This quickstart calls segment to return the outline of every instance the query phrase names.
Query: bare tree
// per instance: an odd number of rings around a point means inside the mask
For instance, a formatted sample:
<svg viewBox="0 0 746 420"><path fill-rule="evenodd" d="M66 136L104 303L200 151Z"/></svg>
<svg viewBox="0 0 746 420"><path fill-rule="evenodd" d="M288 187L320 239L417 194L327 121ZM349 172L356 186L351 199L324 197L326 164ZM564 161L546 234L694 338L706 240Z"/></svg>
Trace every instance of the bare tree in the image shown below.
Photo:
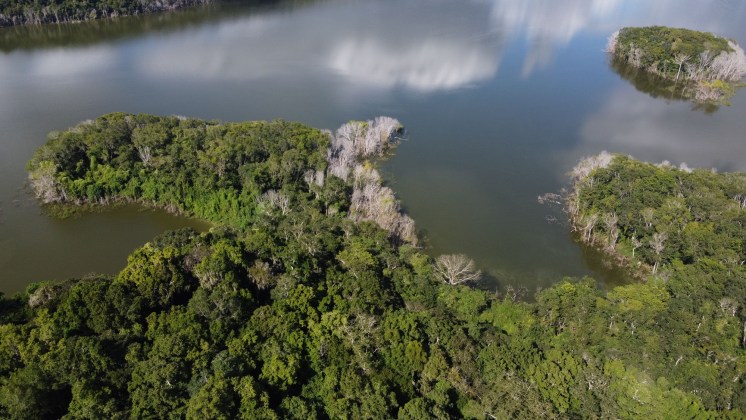
<svg viewBox="0 0 746 420"><path fill-rule="evenodd" d="M330 139L330 146L327 152L327 160L329 164L328 173L346 180L355 165L362 160L373 157L381 157L390 147L396 134L402 128L399 121L390 117L378 117L373 120L365 122L353 121L342 125Z"/></svg>
<svg viewBox="0 0 746 420"><path fill-rule="evenodd" d="M653 208L647 207L642 210L640 214L642 218L645 223L645 227L648 228L652 228L655 214L655 210Z"/></svg>
<svg viewBox="0 0 746 420"><path fill-rule="evenodd" d="M398 220L395 233L401 240L414 244L417 244L417 239L415 223L413 219L409 215L403 214Z"/></svg>
<svg viewBox="0 0 746 420"><path fill-rule="evenodd" d="M679 65L679 67L675 80L678 81L683 65L690 60L691 56L686 54L680 53L681 54L676 54L674 57L674 63L678 65Z"/></svg>
<svg viewBox="0 0 746 420"><path fill-rule="evenodd" d="M152 154L151 150L149 146L143 146L139 147L136 147L137 150L140 158L145 166L149 166L152 158Z"/></svg>
<svg viewBox="0 0 746 420"><path fill-rule="evenodd" d="M608 249L614 251L619 235L619 229L617 225L618 217L616 213L613 212L604 214L603 219L604 225L606 229L607 235Z"/></svg>
<svg viewBox="0 0 746 420"><path fill-rule="evenodd" d="M593 171L599 168L606 168L613 161L613 155L605 151L603 151L597 155L596 155L583 158L573 169L571 173L572 178L576 181L587 179Z"/></svg>
<svg viewBox="0 0 746 420"><path fill-rule="evenodd" d="M312 185L316 185L320 187L323 187L325 179L325 175L324 171L319 170L309 169L304 174L304 179L306 183L310 186Z"/></svg>
<svg viewBox="0 0 746 420"><path fill-rule="evenodd" d="M43 203L52 203L66 200L67 196L64 190L59 184L56 178L57 170L57 166L51 161L44 161L39 163L36 168L30 171L29 180L37 198L41 199Z"/></svg>
<svg viewBox="0 0 746 420"><path fill-rule="evenodd" d="M735 317L737 313L739 308L739 304L731 298L725 297L719 300L721 310L725 313L731 315L729 316Z"/></svg>
<svg viewBox="0 0 746 420"><path fill-rule="evenodd" d="M363 160L369 158L382 157L394 142L402 126L398 120L388 117L378 117L367 122L353 121L342 125L333 136L330 132L330 144L327 154L328 167L327 174L336 176L346 181L352 173L353 192L351 197L350 218L357 222L364 221L372 221L391 233L392 238L415 244L417 240L413 220L402 213L400 205L392 190L384 185L379 173ZM305 174L306 183L323 185L324 179L323 174L309 172Z"/></svg>
<svg viewBox="0 0 746 420"><path fill-rule="evenodd" d="M653 274L655 274L659 268L661 259L660 255L665 248L665 242L668 238L668 235L665 233L655 233L650 241L651 248L652 248L656 255L656 260L654 264L653 270Z"/></svg>
<svg viewBox="0 0 746 420"><path fill-rule="evenodd" d="M642 67L642 60L644 57L644 51L640 48L634 48L634 44L630 44L630 54L628 59L628 63L635 67L639 68Z"/></svg>
<svg viewBox="0 0 746 420"><path fill-rule="evenodd" d="M724 51L712 60L710 67L710 78L714 80L717 79L729 81L740 81L746 74L746 55L741 47L731 41L727 42L732 51L728 52Z"/></svg>
<svg viewBox="0 0 746 420"><path fill-rule="evenodd" d="M731 198L734 200L739 204L739 208L743 209L746 208L746 194L736 194Z"/></svg>
<svg viewBox="0 0 746 420"><path fill-rule="evenodd" d="M366 221L372 221L391 233L392 237L405 242L416 244L417 239L413 220L402 213L400 205L392 190L384 185L378 171L366 165L358 165L354 170L353 194L351 199L350 216L355 222Z"/></svg>
<svg viewBox="0 0 746 420"><path fill-rule="evenodd" d="M632 250L632 256L633 260L635 256L635 251L642 246L642 242L636 236L632 236L631 240Z"/></svg>
<svg viewBox="0 0 746 420"><path fill-rule="evenodd" d="M599 218L598 214L594 213L591 213L582 218L581 222L583 225L583 238L585 242L590 243L592 237L592 233Z"/></svg>
<svg viewBox="0 0 746 420"><path fill-rule="evenodd" d="M699 61L696 65L689 68L689 78L698 81L703 80L709 77L708 74L710 72L710 68L714 58L710 50L706 50L699 54Z"/></svg>
<svg viewBox="0 0 746 420"><path fill-rule="evenodd" d="M618 46L619 31L616 31L608 38L607 43L605 50L606 53L613 54L616 52L617 44Z"/></svg>
<svg viewBox="0 0 746 420"><path fill-rule="evenodd" d="M475 265L474 261L463 254L440 255L435 261L434 269L437 275L445 282L452 285L455 285L471 281L476 281L480 279L482 274L481 271L475 269Z"/></svg>
<svg viewBox="0 0 746 420"><path fill-rule="evenodd" d="M285 215L290 211L290 203L288 197L281 193L274 190L269 190L257 198L257 201L260 206L268 210L275 208L279 208L282 214Z"/></svg>
<svg viewBox="0 0 746 420"><path fill-rule="evenodd" d="M330 145L327 154L327 160L329 164L328 173L347 181L349 173L354 166L356 161L354 142L357 135L353 126L346 124L338 129L336 135L330 135Z"/></svg>

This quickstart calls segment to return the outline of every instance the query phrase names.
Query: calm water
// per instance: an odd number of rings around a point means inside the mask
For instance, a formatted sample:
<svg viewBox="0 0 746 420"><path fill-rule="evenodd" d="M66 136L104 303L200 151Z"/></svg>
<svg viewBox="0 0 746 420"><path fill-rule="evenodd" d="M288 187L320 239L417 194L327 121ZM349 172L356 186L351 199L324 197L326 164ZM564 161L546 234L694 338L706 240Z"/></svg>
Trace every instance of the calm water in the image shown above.
<svg viewBox="0 0 746 420"><path fill-rule="evenodd" d="M681 162L724 170L746 170L746 92L739 93L731 106L704 113L690 104L645 91L644 83L632 83L615 72L602 52L607 36L620 26L660 24L712 31L746 43L746 2L721 0L638 0L452 0L267 2L258 7L224 5L166 15L104 21L88 24L0 30L0 291L15 292L33 281L87 274L92 271L114 273L124 265L128 252L164 230L195 223L156 212L139 212L130 208L63 221L45 218L26 189L24 165L49 132L112 111L184 115L225 121L282 118L333 129L346 120L388 115L401 119L410 135L383 169L406 207L428 237L431 254L463 252L473 256L494 285L546 286L566 275L593 275L610 285L621 280L619 274L604 268L598 256L574 244L566 226L546 222L546 215L562 216L536 202L537 195L562 188L568 171L580 157L605 150L628 153L645 160Z"/></svg>

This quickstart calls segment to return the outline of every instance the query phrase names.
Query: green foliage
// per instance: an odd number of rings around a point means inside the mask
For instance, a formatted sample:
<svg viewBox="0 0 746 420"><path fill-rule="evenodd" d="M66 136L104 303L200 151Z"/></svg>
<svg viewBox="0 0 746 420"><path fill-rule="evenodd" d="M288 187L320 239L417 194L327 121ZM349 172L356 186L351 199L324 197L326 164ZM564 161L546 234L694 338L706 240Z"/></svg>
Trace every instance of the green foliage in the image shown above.
<svg viewBox="0 0 746 420"><path fill-rule="evenodd" d="M270 190L278 190L290 202L310 204L309 187L302 178L306 170L325 170L328 136L320 131L284 121L221 124L191 119L115 113L106 115L58 134L36 152L28 166L38 196L46 203L102 203L135 201L219 223L246 227L253 221L258 210L258 197ZM332 194L327 205L340 205Z"/></svg>
<svg viewBox="0 0 746 420"><path fill-rule="evenodd" d="M608 51L613 54L612 66L624 78L633 82L638 89L646 92L655 97L663 95L667 98L690 99L706 112L713 112L720 105L730 105L729 100L741 86L739 82L746 73L746 58L742 49L733 41L709 33L677 28L656 26L652 27L632 27L622 28L609 39Z"/></svg>
<svg viewBox="0 0 746 420"><path fill-rule="evenodd" d="M328 210L349 206L351 191L343 181L331 176L323 186L308 186L302 179L306 169L323 169L326 141L321 132L285 122L222 124L172 118L113 114L53 137L35 156L29 168L54 167L61 195L74 202L122 199L147 200L205 217L220 225L203 234L187 229L163 234L133 252L125 268L114 278L94 277L31 285L24 295L0 301L0 416L14 418L82 417L87 418L600 418L743 416L746 369L741 335L744 321L744 202L746 179L740 174L719 175L703 171L690 173L619 158L590 174L594 181L578 187L579 213L617 214L615 247L634 267L658 264L658 277L602 293L591 279L567 279L539 293L535 303L500 301L494 293L442 283L433 272L433 260L415 248L390 241L388 233L370 223L356 224L343 213ZM594 243L609 247L611 224L594 229ZM655 252L649 240L666 233L665 251ZM264 195L271 189L288 199L288 208ZM631 256L632 237L642 242ZM151 147L144 161L138 148Z"/></svg>
<svg viewBox="0 0 746 420"><path fill-rule="evenodd" d="M722 52L733 51L726 39L709 33L680 28L657 26L650 27L628 27L620 29L617 47L615 54L621 57L625 57L627 61L632 60L633 50L638 49L642 51L641 59L638 67L647 69L652 68L667 78L675 78L679 70L679 65L675 56L682 55L687 56L693 65L699 64L701 52L710 51L713 58Z"/></svg>
<svg viewBox="0 0 746 420"><path fill-rule="evenodd" d="M615 345L616 351L633 352L634 345L644 349L644 356L634 365L647 368L646 374L665 376L668 386L679 388L665 395L678 396L680 391L694 391L700 399L687 405L712 409L727 407L743 410L738 404L740 392L735 382L728 383L725 377L735 378L731 372L744 372L743 333L746 318L742 302L746 302L746 291L743 286L746 274L742 261L746 260L746 246L743 220L746 216L746 175L739 173L720 174L704 170L681 170L668 165L651 165L617 155L608 166L597 169L576 183L581 217L587 220L590 214L618 214L613 226L600 222L590 240L643 277L654 273L645 283L614 288L596 308L609 317L605 347ZM605 239L610 229L620 232L617 243L611 244Z"/></svg>

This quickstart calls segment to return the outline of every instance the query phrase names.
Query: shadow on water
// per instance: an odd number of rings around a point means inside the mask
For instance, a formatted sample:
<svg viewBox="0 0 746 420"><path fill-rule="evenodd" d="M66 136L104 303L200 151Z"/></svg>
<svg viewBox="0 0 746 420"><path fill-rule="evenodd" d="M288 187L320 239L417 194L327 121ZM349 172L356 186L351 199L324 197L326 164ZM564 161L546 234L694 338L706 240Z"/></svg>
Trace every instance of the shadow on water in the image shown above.
<svg viewBox="0 0 746 420"><path fill-rule="evenodd" d="M639 281L629 273L627 268L621 266L610 256L592 247L581 242L576 233L571 235L573 240L581 250L582 257L586 265L592 272L591 277L596 278L598 286L606 290L609 290L615 287L634 283Z"/></svg>
<svg viewBox="0 0 746 420"><path fill-rule="evenodd" d="M145 34L174 32L213 22L223 22L229 19L237 19L260 11L281 8L293 8L317 2L316 0L252 0L243 2L233 1L216 3L169 12L139 15L107 19L102 19L79 23L50 24L40 25L25 25L0 28L0 51L7 53L19 50L49 49L59 47L78 47L98 44L104 41L119 41L137 37Z"/></svg>
<svg viewBox="0 0 746 420"><path fill-rule="evenodd" d="M678 83L633 66L620 59L610 59L610 68L622 78L630 83L640 92L645 93L654 98L670 101L676 101L691 102L693 110L701 111L707 114L712 114L720 108L717 104L709 103L702 103L692 100L693 93L690 85L679 81Z"/></svg>

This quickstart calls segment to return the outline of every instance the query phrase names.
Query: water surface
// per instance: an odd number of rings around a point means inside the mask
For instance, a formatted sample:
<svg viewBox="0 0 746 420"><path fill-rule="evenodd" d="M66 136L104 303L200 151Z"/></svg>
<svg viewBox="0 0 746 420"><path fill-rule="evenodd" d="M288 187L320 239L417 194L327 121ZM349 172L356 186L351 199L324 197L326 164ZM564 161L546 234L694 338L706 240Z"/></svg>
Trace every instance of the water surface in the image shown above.
<svg viewBox="0 0 746 420"><path fill-rule="evenodd" d="M731 106L704 113L689 103L654 95L617 73L602 52L608 35L621 26L659 24L711 31L746 43L746 2L714 0L565 0L335 0L314 2L265 2L260 6L225 4L171 14L39 28L0 29L0 257L0 291L18 291L31 281L80 275L93 271L114 273L124 265L127 253L161 231L192 223L158 213L124 210L59 221L43 216L25 188L24 164L49 132L111 111L175 114L228 121L283 118L331 129L348 120L390 114L407 125L409 137L383 169L406 207L428 238L428 253L468 253L488 275L488 288L513 284L530 290L548 286L564 276L592 275L608 285L625 280L617 271L606 269L599 256L574 244L566 224L546 222L548 214L562 220L561 214L536 202L537 195L562 188L568 172L580 157L606 150L630 154L644 160L680 162L723 170L746 170L746 93L737 94Z"/></svg>

